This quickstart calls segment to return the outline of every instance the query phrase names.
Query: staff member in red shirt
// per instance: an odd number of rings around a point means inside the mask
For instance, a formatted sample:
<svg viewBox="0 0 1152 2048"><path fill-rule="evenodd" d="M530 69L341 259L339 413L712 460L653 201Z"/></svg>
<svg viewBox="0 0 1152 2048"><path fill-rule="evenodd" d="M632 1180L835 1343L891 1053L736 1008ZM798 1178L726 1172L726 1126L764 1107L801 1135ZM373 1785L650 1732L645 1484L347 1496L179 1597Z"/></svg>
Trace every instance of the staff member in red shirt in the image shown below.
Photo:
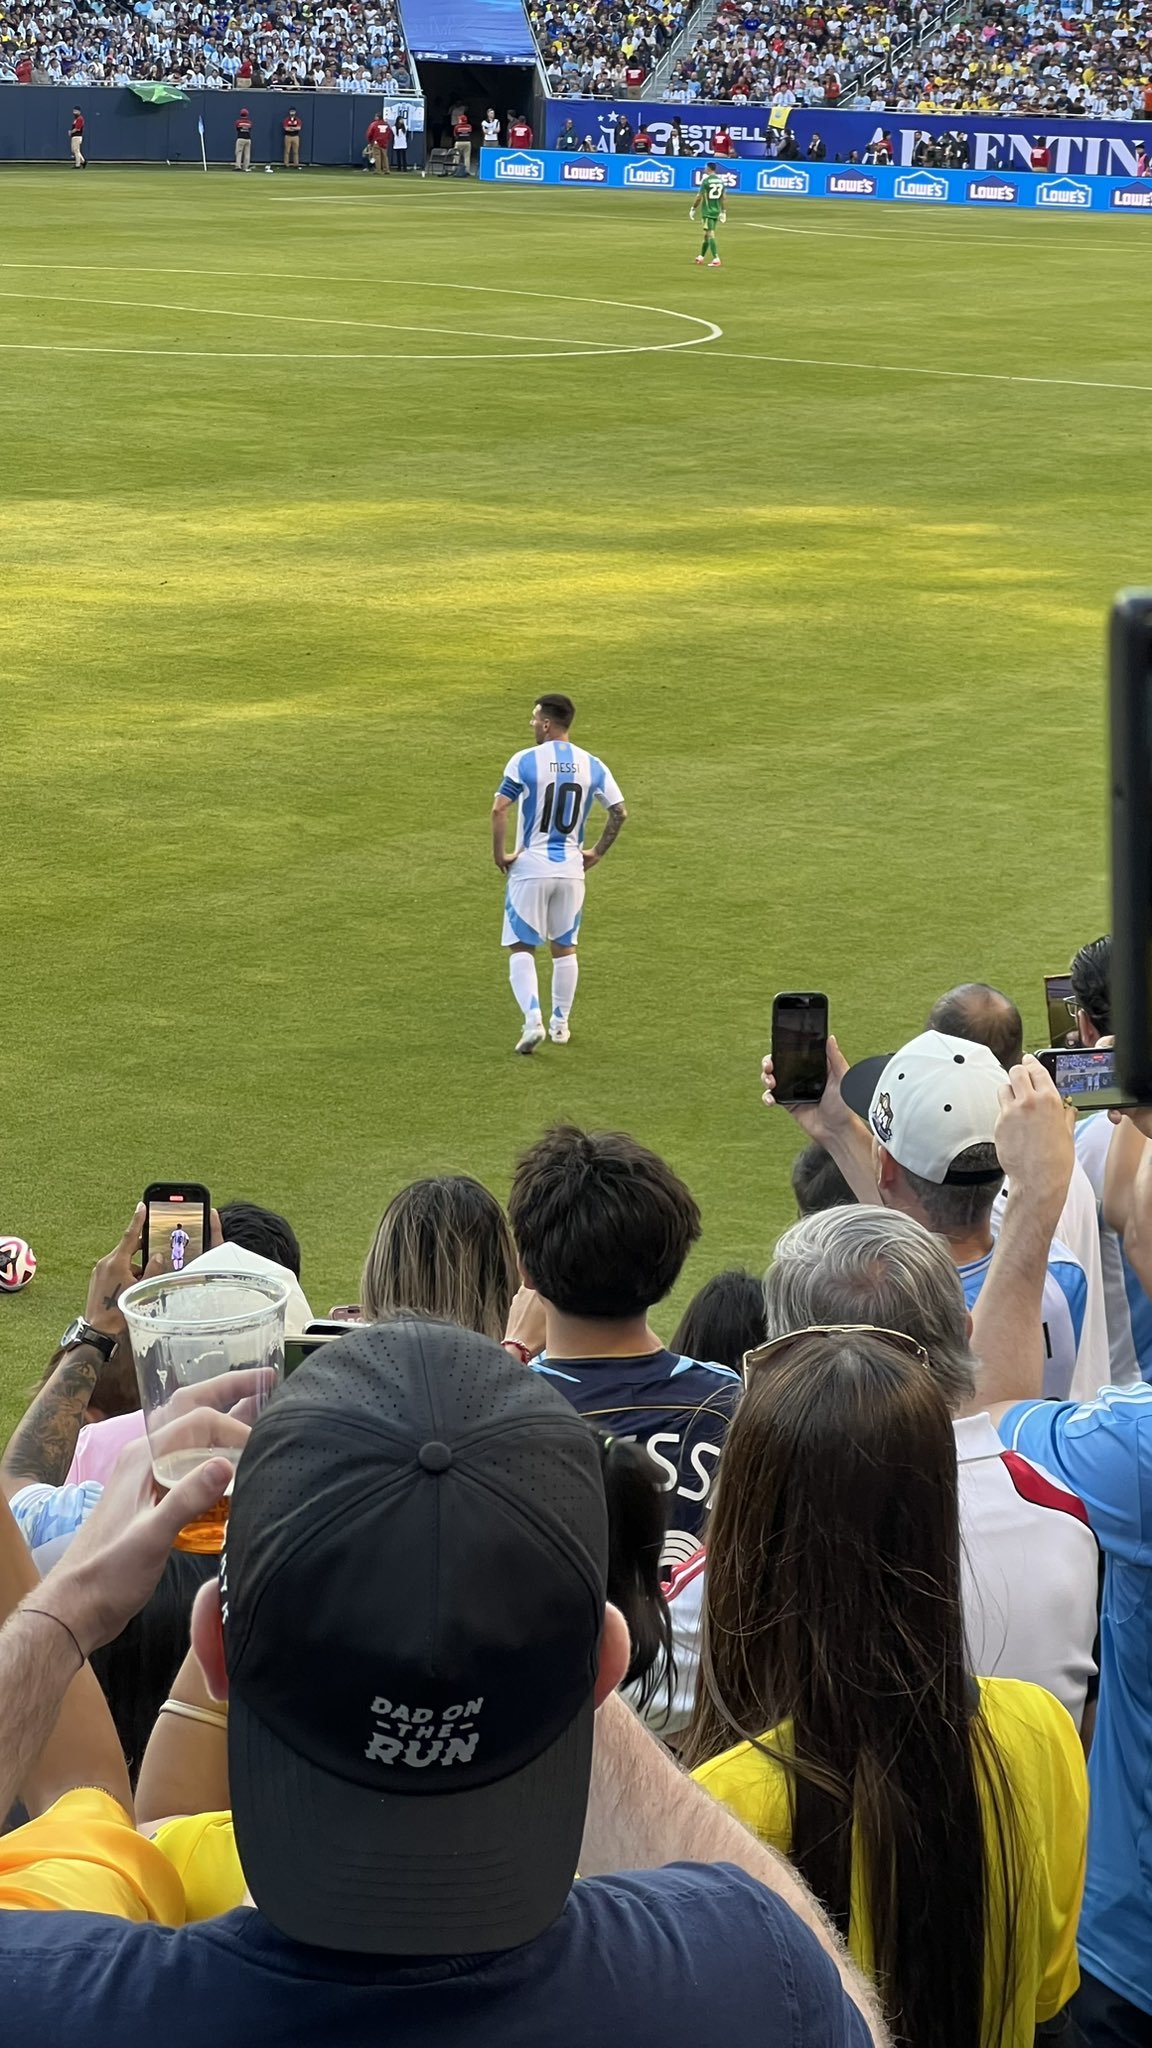
<svg viewBox="0 0 1152 2048"><path fill-rule="evenodd" d="M1049 150L1042 138L1037 138L1031 148L1030 157L1031 168L1035 172L1041 172L1049 170L1051 166L1051 159Z"/></svg>
<svg viewBox="0 0 1152 2048"><path fill-rule="evenodd" d="M69 133L71 154L73 165L77 168L85 168L86 161L82 146L85 127L84 116L79 108L73 108Z"/></svg>
<svg viewBox="0 0 1152 2048"><path fill-rule="evenodd" d="M730 132L726 126L722 125L713 134L711 145L712 155L730 158L736 156L736 148Z"/></svg>
<svg viewBox="0 0 1152 2048"><path fill-rule="evenodd" d="M376 172L388 174L391 170L390 152L394 132L386 118L382 115L373 119L366 132L366 139L373 152L373 167Z"/></svg>
<svg viewBox="0 0 1152 2048"><path fill-rule="evenodd" d="M234 169L245 172L250 171L251 155L252 120L247 109L242 107L235 124Z"/></svg>
<svg viewBox="0 0 1152 2048"><path fill-rule="evenodd" d="M296 110L292 107L282 122L283 140L283 166L300 168L300 138L302 130L302 123Z"/></svg>
<svg viewBox="0 0 1152 2048"><path fill-rule="evenodd" d="M471 143L473 130L471 120L466 108L461 105L458 109L453 124L453 137L454 145L460 157L465 173L470 175Z"/></svg>
<svg viewBox="0 0 1152 2048"><path fill-rule="evenodd" d="M517 115L509 117L508 140L509 146L516 148L531 148L533 140L533 131L528 122L522 117Z"/></svg>

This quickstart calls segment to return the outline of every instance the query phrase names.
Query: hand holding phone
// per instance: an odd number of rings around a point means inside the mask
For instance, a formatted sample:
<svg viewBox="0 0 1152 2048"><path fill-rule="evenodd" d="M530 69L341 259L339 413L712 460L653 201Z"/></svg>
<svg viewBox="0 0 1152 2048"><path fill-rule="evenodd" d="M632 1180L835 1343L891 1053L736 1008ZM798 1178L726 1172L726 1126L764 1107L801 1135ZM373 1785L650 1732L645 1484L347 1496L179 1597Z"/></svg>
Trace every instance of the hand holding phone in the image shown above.
<svg viewBox="0 0 1152 2048"><path fill-rule="evenodd" d="M819 1103L827 1083L828 1001L826 995L810 992L780 993L774 998L772 1016L772 1057L775 1101L782 1106Z"/></svg>
<svg viewBox="0 0 1152 2048"><path fill-rule="evenodd" d="M142 1247L143 1263L146 1268L152 1258L160 1256L162 1272L180 1273L209 1246L211 1239L211 1206L208 1188L199 1183L167 1181L151 1183L144 1191L145 1216Z"/></svg>

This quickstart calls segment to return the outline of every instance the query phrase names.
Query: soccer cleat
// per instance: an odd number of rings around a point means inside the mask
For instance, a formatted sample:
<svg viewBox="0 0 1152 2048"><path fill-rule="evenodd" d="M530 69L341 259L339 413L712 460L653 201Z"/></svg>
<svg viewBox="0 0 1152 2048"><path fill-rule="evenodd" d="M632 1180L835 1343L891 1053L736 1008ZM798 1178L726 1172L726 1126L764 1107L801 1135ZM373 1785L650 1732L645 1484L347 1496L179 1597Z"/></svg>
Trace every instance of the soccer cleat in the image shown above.
<svg viewBox="0 0 1152 2048"><path fill-rule="evenodd" d="M538 1045L544 1041L546 1034L539 1012L534 1012L525 1022L524 1029L515 1049L518 1054L530 1055Z"/></svg>
<svg viewBox="0 0 1152 2048"><path fill-rule="evenodd" d="M721 267L721 259L718 257L714 257L709 263L708 267Z"/></svg>
<svg viewBox="0 0 1152 2048"><path fill-rule="evenodd" d="M702 265L705 260L703 255L698 255L694 260L697 265Z"/></svg>
<svg viewBox="0 0 1152 2048"><path fill-rule="evenodd" d="M569 1042L571 1034L567 1019L558 1014L554 1014L550 1022L549 1035L553 1043L560 1044L565 1044Z"/></svg>

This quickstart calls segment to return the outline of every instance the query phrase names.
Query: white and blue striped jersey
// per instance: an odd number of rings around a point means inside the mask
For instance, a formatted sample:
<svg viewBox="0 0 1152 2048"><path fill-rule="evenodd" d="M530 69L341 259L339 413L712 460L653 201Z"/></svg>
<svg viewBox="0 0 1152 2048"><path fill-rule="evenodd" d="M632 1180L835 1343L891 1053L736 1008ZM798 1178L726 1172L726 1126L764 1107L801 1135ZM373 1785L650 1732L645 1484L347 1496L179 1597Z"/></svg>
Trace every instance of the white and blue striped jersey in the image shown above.
<svg viewBox="0 0 1152 2048"><path fill-rule="evenodd" d="M496 794L519 804L515 876L548 879L575 872L583 875L582 851L589 812L596 802L607 808L623 801L621 791L604 762L565 741L553 741L526 750L509 761Z"/></svg>
<svg viewBox="0 0 1152 2048"><path fill-rule="evenodd" d="M1152 1382L1152 1302L1126 1257L1118 1234L1103 1221L1102 1208L1108 1152L1115 1129L1104 1111L1078 1119L1075 1132L1076 1153L1095 1194L1099 1221L1101 1256L1112 1382L1122 1386L1140 1379Z"/></svg>
<svg viewBox="0 0 1152 2048"><path fill-rule="evenodd" d="M1083 1265L1067 1247L1054 1238L1049 1253L1042 1305L1045 1356L1043 1390L1046 1399L1065 1399L1072 1383L1083 1326L1089 1286ZM958 1267L968 1310L972 1310L987 1277L993 1255L991 1251L981 1259Z"/></svg>

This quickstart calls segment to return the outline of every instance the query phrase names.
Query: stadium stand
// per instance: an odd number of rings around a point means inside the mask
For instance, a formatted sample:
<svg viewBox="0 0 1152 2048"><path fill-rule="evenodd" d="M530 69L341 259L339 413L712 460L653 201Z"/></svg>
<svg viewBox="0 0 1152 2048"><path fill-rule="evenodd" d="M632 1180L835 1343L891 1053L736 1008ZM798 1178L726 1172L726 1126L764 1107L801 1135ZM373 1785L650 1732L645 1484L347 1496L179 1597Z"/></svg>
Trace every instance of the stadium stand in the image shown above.
<svg viewBox="0 0 1152 2048"><path fill-rule="evenodd" d="M813 0L786 0L768 10L725 0L693 40L690 51L673 66L667 97L675 100L835 107L851 98L851 84L860 74L887 62L894 48L921 34L939 15L922 0L891 0L891 4L857 4L822 7Z"/></svg>
<svg viewBox="0 0 1152 2048"><path fill-rule="evenodd" d="M1089 118L1152 118L1152 39L1147 14L1140 5L1080 9L1054 0L1035 0L1016 8L994 0L980 11L934 29L898 58L872 86L887 107L900 111L1067 115Z"/></svg>
<svg viewBox="0 0 1152 2048"><path fill-rule="evenodd" d="M537 4L529 0L528 10L553 91L570 96L614 95L639 90L692 11L688 0L664 0L660 6L644 0L633 6L620 5L618 0L590 0L588 5Z"/></svg>
<svg viewBox="0 0 1152 2048"><path fill-rule="evenodd" d="M391 0L310 6L299 0L263 7L244 0L214 7L205 0L140 0L136 6L110 5L99 11L62 0L30 5L27 0L0 0L0 82L82 86L121 86L144 81L168 82L188 90L235 87L245 91L260 87L355 92L408 90L413 80L398 11Z"/></svg>

